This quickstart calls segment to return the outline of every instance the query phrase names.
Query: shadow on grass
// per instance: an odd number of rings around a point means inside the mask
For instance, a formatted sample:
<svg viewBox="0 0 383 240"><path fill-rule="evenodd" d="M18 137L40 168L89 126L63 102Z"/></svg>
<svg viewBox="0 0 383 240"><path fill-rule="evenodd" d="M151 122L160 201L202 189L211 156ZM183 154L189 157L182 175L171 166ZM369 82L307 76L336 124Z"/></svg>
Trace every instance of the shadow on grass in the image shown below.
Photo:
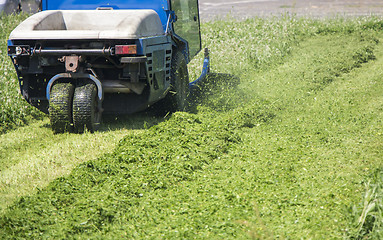
<svg viewBox="0 0 383 240"><path fill-rule="evenodd" d="M124 128L133 130L146 129L165 121L167 116L162 116L155 114L151 111L145 110L145 111L137 113L126 115L114 115L112 114L103 116L103 121L98 131L104 132L108 131L112 131Z"/></svg>
<svg viewBox="0 0 383 240"><path fill-rule="evenodd" d="M107 114L103 115L103 120L98 132L105 132L118 130L124 128L134 130L147 129L164 121L172 115L172 112L168 110L168 106L164 106L165 102L163 101L159 101L144 111L132 114L123 115ZM230 74L216 73L209 73L207 76L196 83L190 88L190 94L187 100L188 101L187 112L196 113L198 104L201 104L206 97L219 91L223 88L227 88L236 87L240 81L239 77ZM50 122L42 125L42 128L51 128Z"/></svg>
<svg viewBox="0 0 383 240"><path fill-rule="evenodd" d="M189 105L187 111L192 112L197 112L197 106L202 103L205 98L213 94L221 91L224 89L228 89L235 88L240 82L240 77L230 74L222 73L209 73L206 77L191 87L191 91L188 99Z"/></svg>
<svg viewBox="0 0 383 240"><path fill-rule="evenodd" d="M123 115L107 114L103 115L102 122L97 132L105 132L114 131L122 129L128 129L133 130L146 129L158 124L166 119L165 117L158 116L147 110L146 111L128 115ZM51 129L51 125L49 122L42 125L41 128ZM71 133L77 134L75 133L71 131Z"/></svg>

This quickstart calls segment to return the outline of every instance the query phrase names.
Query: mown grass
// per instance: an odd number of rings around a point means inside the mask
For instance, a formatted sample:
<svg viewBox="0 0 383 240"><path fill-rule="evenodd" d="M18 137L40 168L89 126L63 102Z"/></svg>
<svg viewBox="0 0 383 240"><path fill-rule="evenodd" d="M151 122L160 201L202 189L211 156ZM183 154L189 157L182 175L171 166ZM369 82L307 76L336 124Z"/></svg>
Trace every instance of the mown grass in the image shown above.
<svg viewBox="0 0 383 240"><path fill-rule="evenodd" d="M19 197L29 195L44 187L51 181L58 177L68 175L74 167L83 162L113 151L119 140L128 132L140 131L164 120L151 116L154 114L137 114L128 118L112 116L105 116L103 125L98 133L92 134L88 132L80 135L72 134L53 135L47 118L29 105L21 96L15 71L7 54L6 42L9 34L18 23L27 17L27 15L18 15L10 16L2 15L0 18L2 46L0 50L1 54L0 109L0 184L0 214Z"/></svg>
<svg viewBox="0 0 383 240"><path fill-rule="evenodd" d="M175 113L168 120L146 130L129 132L113 152L95 160L91 160L75 168L69 176L59 178L33 196L21 198L0 217L0 238L100 238L105 239L128 238L243 239L251 237L255 239L299 239L378 238L381 231L381 210L380 177L376 177L370 184L364 201L365 183L372 178L371 173L381 170L382 146L382 80L383 49L381 45L383 20L378 18L323 20L313 20L284 17L271 19L253 19L240 22L233 20L204 24L203 38L211 53L213 71L238 74L242 81L235 89L229 84L221 84L200 102L192 113ZM199 63L194 62L190 64L192 76L196 76Z"/></svg>
<svg viewBox="0 0 383 240"><path fill-rule="evenodd" d="M15 70L10 59L7 55L7 43L8 37L11 32L19 23L25 19L28 15L24 14L16 15L8 15L0 14L0 61L1 65L0 70L0 134L29 122L34 119L40 119L43 115L38 110L30 106L22 97L20 93L19 86Z"/></svg>
<svg viewBox="0 0 383 240"><path fill-rule="evenodd" d="M92 159L96 159L104 154L112 152L121 138L129 132L142 131L146 126L150 126L157 123L160 120L146 116L135 116L128 120L107 120L97 133L86 132L83 134L62 134L54 135L51 131L48 118L41 121L36 121L27 126L22 127L4 134L0 137L0 214L19 197L34 194L40 189L48 185L49 182L55 179L69 174L74 167L83 162Z"/></svg>

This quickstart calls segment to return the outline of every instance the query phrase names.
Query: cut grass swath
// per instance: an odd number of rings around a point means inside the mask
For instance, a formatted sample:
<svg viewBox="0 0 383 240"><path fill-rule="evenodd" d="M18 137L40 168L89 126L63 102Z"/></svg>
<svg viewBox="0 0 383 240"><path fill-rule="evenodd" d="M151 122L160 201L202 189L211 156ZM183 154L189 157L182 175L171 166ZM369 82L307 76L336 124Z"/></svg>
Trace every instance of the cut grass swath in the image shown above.
<svg viewBox="0 0 383 240"><path fill-rule="evenodd" d="M242 22L231 21L206 24L204 38L212 51L213 71L231 73L240 76L241 82L236 88L221 86L196 106L195 113L176 113L166 121L146 130L127 134L113 153L80 165L67 177L59 178L35 195L22 198L8 209L0 219L0 238L122 238L158 238L243 239L251 236L299 239L304 238L323 239L347 237L355 226L344 210L361 199L362 182L369 177L367 169L372 169L380 164L381 105L381 89L380 72L383 56L383 49L378 43L381 38L378 30L382 20L373 18L353 20L318 21L285 17L281 19L255 19Z"/></svg>

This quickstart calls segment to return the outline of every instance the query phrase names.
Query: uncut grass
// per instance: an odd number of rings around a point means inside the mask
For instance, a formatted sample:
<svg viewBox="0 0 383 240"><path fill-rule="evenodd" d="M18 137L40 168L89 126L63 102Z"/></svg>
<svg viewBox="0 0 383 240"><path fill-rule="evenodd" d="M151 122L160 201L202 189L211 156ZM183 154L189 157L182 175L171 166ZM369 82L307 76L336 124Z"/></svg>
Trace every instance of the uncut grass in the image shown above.
<svg viewBox="0 0 383 240"><path fill-rule="evenodd" d="M22 126L30 122L34 119L39 119L44 116L36 109L30 106L23 98L20 93L17 75L10 59L7 55L7 43L8 37L12 30L22 21L28 17L28 14L8 15L0 14L0 66L0 134L4 133L19 126Z"/></svg>
<svg viewBox="0 0 383 240"><path fill-rule="evenodd" d="M383 180L383 169L379 168L373 174L372 178L366 184L366 191L364 195L363 200L359 206L354 206L351 214L355 217L355 221L357 224L357 228L352 229L354 230L352 235L354 239L364 239L368 238L373 239L383 239L382 223L383 224L382 218L383 214L383 205L382 198L383 190L382 186Z"/></svg>
<svg viewBox="0 0 383 240"><path fill-rule="evenodd" d="M348 235L348 228L353 226L346 209L361 200L363 188L361 183L367 176L369 171L379 165L380 151L379 134L381 130L379 123L380 96L379 65L382 55L375 29L382 25L380 19L365 19L347 22L337 21L331 23L286 18L270 20L258 19L243 22L219 22L206 25L208 44L212 42L212 58L219 62L213 70L239 74L243 82L234 90L221 86L222 91L207 97L196 113L175 113L169 120L142 132L128 134L113 153L78 166L68 177L58 179L34 196L20 199L0 219L2 237L59 238L117 238L125 236L129 238L225 238L238 239L250 237L259 238L337 238ZM235 40L243 44L233 53L230 49ZM259 49L258 55L247 54L249 48ZM281 29L285 30L285 43L281 45ZM250 26L255 30L244 32Z"/></svg>

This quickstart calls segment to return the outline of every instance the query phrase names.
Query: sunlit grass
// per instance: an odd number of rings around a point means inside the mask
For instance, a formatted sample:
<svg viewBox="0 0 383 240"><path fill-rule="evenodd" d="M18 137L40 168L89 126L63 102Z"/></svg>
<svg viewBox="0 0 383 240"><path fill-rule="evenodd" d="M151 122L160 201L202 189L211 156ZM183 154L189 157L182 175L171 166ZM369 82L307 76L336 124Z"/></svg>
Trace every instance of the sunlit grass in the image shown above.
<svg viewBox="0 0 383 240"><path fill-rule="evenodd" d="M382 239L383 235L383 185L383 173L382 169L378 169L374 174L373 179L369 181L366 185L366 191L363 200L359 210L356 206L353 210L353 213L357 226L354 230L354 234L355 238L361 239L369 236L373 239Z"/></svg>
<svg viewBox="0 0 383 240"><path fill-rule="evenodd" d="M18 24L28 16L24 14L16 15L5 15L1 14L0 17L0 79L0 134L5 132L18 126L21 126L33 119L40 118L43 116L38 110L30 106L22 97L20 93L18 79L10 58L7 55L7 41L10 33Z"/></svg>
<svg viewBox="0 0 383 240"><path fill-rule="evenodd" d="M202 25L204 44L211 49L212 71L235 74L242 80L236 88L229 84L219 82L190 113L175 113L166 121L144 130L121 132L125 136L111 153L98 158L87 156L105 135L101 134L78 136L64 135L52 137L52 145L42 141L41 153L21 151L12 139L8 142L24 156L59 158L60 164L74 165L85 160L67 176L55 180L32 196L21 198L9 207L0 218L0 238L108 238L241 239L252 237L256 239L332 239L376 236L381 229L378 216L380 208L368 207L381 199L378 177L370 185L365 196L365 185L371 178L371 173L381 168L382 148L382 81L383 49L381 45L383 20L378 18L315 20L284 16L280 18L219 21ZM200 71L202 59L201 53L189 66L191 78L195 79ZM27 172L14 156L2 152L14 163L2 168ZM78 144L83 154L77 155L81 160L72 162L71 148ZM43 146L54 146L57 150L66 149L65 154L57 154ZM104 142L118 141L111 134ZM61 167L55 166L45 172L56 171ZM93 147L88 150L84 142Z"/></svg>
<svg viewBox="0 0 383 240"><path fill-rule="evenodd" d="M50 129L49 120L47 119L41 121L35 122L26 127L22 127L2 135L0 142L0 213L10 204L19 197L31 194L44 187L51 181L57 178L69 174L74 167L81 163L90 159L95 159L107 153L113 152L114 148L121 138L129 132L143 130L132 130L134 125L126 124L105 124L104 129L93 134L88 132L81 134L66 134L54 135ZM112 126L112 130L107 129L108 126Z"/></svg>

